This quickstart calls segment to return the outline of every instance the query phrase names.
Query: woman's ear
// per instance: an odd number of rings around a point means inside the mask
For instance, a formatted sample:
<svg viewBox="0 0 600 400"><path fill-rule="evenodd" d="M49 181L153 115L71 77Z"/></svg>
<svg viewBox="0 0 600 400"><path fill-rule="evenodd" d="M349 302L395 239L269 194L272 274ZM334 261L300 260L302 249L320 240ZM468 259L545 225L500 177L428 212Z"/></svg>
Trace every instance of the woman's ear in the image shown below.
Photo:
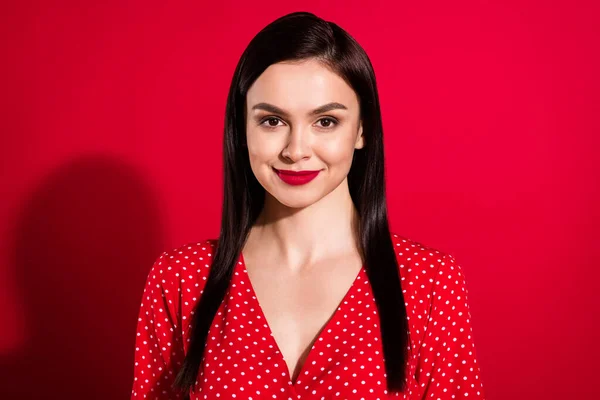
<svg viewBox="0 0 600 400"><path fill-rule="evenodd" d="M361 149L364 147L365 143L363 134L363 130L362 121L360 121L359 129L358 130L358 134L354 148L357 149Z"/></svg>

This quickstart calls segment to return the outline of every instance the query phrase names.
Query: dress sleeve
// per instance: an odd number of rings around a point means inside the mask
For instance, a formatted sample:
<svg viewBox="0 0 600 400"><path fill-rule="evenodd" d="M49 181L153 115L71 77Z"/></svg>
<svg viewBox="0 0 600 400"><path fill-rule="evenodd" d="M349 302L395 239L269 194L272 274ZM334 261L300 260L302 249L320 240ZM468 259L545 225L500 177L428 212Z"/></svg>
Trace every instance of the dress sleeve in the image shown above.
<svg viewBox="0 0 600 400"><path fill-rule="evenodd" d="M431 307L426 326L425 338L422 344L420 357L416 372L418 399L463 399L484 400L484 394L479 365L477 361L472 329L465 278L461 268L452 255L447 254L442 257L440 266L434 278L431 295Z"/></svg>
<svg viewBox="0 0 600 400"><path fill-rule="evenodd" d="M181 317L178 312L180 308L180 292L176 278L180 274L174 273L169 264L169 257L167 252L163 252L153 265L148 275L145 285L138 317L134 361L134 375L131 399L164 399L183 398L171 386L184 359L184 351L181 326Z"/></svg>

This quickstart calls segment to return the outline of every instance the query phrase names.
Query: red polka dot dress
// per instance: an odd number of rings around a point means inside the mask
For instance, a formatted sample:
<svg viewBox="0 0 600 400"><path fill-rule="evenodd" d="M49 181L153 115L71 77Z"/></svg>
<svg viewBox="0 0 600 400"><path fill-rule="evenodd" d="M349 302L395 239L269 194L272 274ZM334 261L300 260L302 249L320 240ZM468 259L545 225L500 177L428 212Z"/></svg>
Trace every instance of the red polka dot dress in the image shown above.
<svg viewBox="0 0 600 400"><path fill-rule="evenodd" d="M483 387L475 351L464 275L454 257L397 235L393 235L410 329L410 351L407 368L407 388L403 393L387 391L379 319L370 283L363 266L331 318L318 335L295 381L291 379L285 362L262 311L248 277L242 253L238 259L229 288L210 328L203 360L195 385L190 393L190 399L393 399L484 399ZM208 275L216 240L207 240L164 252L155 262L147 278L138 319L132 399L171 399L184 397L172 391L170 387L189 347L193 309L203 290Z"/></svg>

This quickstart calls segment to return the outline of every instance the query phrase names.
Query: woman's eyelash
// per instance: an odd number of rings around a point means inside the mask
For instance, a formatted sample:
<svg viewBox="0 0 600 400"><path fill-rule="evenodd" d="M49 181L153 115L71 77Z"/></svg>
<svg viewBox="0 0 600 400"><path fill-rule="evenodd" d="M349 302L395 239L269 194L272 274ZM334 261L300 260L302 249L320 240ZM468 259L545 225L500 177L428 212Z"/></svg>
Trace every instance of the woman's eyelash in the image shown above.
<svg viewBox="0 0 600 400"><path fill-rule="evenodd" d="M278 125L276 126L265 125L265 122L272 120L275 120L282 121L279 117L271 116L270 116L263 119L260 124L265 126L265 127L269 129L273 129L278 127ZM332 117L321 117L317 122L321 121L326 120L330 121L333 125L334 126L338 124L338 120ZM321 128L327 129L330 127L325 127L321 126Z"/></svg>

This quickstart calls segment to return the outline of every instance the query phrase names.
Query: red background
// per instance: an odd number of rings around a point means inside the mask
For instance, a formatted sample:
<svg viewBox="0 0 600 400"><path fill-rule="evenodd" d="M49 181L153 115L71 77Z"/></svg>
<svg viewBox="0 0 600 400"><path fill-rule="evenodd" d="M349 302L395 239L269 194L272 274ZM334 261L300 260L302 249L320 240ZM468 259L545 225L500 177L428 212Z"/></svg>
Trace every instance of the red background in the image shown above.
<svg viewBox="0 0 600 400"><path fill-rule="evenodd" d="M2 192L0 207L0 399L35 399L47 393L62 399L128 398L131 384L136 320L144 281L152 262L163 250L217 235L221 204L221 140L226 94L235 65L248 42L263 26L287 12L308 10L345 28L362 44L374 64L381 98L385 137L388 197L393 231L453 254L463 267L468 285L474 335L488 399L591 399L596 389L597 361L600 355L597 337L600 199L598 157L600 67L597 2L548 1L378 2L238 2L224 1L164 5L143 1L4 2L0 11L0 34L2 57L1 135Z"/></svg>

